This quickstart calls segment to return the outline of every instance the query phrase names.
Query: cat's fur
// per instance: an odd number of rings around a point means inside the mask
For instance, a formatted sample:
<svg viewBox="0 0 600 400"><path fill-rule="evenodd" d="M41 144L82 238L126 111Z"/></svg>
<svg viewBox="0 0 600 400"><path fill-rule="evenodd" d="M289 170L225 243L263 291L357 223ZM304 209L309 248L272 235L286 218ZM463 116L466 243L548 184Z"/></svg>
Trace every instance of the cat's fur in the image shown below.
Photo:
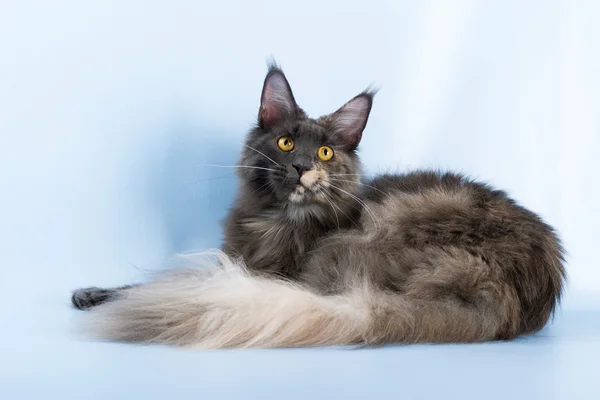
<svg viewBox="0 0 600 400"><path fill-rule="evenodd" d="M514 338L540 330L551 316L560 297L565 277L562 247L552 228L531 212L516 204L503 192L453 173L419 171L401 175L383 175L363 183L357 149L370 112L374 91L363 92L331 115L311 120L297 105L285 76L278 67L271 65L264 84L257 127L249 133L239 164L240 188L226 222L223 250L208 266L173 270L145 284L114 289L83 288L73 294L73 304L80 309L91 309L86 326L91 334L103 339L196 346L201 348L298 346L408 342L472 342ZM284 135L296 141L293 152L282 152L276 142ZM335 150L333 159L321 162L316 150L325 144Z"/></svg>

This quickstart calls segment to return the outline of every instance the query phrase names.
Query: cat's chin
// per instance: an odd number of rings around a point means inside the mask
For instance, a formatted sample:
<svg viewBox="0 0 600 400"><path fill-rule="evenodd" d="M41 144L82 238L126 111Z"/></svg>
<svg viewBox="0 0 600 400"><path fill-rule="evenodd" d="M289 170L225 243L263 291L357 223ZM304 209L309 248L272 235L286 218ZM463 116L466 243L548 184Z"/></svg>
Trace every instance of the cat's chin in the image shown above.
<svg viewBox="0 0 600 400"><path fill-rule="evenodd" d="M301 185L297 185L292 192L288 197L289 202L295 205L309 204L311 196L309 191L305 187Z"/></svg>
<svg viewBox="0 0 600 400"><path fill-rule="evenodd" d="M288 217L293 220L300 221L315 220L313 219L323 220L328 218L324 205L325 201L320 194L299 185L288 197L288 208L286 206Z"/></svg>
<svg viewBox="0 0 600 400"><path fill-rule="evenodd" d="M302 185L297 185L292 192L288 197L289 203L300 206L305 205L310 205L321 204L325 202L322 195L319 190L314 186L310 189Z"/></svg>

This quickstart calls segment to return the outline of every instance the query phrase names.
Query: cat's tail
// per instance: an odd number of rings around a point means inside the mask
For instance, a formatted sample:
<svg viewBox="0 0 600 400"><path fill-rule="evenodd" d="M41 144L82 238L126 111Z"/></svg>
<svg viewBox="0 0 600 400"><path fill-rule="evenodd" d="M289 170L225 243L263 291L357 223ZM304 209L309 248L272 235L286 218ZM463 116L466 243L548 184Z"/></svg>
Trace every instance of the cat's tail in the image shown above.
<svg viewBox="0 0 600 400"><path fill-rule="evenodd" d="M249 274L242 263L221 254L213 265L200 268L180 269L162 275L150 283L125 289L119 298L96 307L86 314L85 332L99 339L133 342L159 343L206 348L235 347L285 347L352 344L356 343L373 344L391 342L489 340L494 320L475 308L454 309L451 303L430 303L375 290L365 282L358 282L344 294L333 296L321 296L298 284Z"/></svg>

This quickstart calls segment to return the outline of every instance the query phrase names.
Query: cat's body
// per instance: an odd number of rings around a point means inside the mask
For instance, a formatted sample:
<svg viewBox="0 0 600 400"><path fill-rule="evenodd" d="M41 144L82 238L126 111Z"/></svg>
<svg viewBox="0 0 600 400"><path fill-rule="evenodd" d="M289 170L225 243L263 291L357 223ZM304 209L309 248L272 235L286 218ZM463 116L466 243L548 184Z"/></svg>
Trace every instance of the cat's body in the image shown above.
<svg viewBox="0 0 600 400"><path fill-rule="evenodd" d="M506 339L538 331L546 324L560 297L564 278L561 245L549 226L501 192L452 173L420 171L402 175L385 175L363 182L356 150L369 114L373 93L364 92L333 114L313 121L297 106L283 72L272 66L264 84L258 127L249 134L240 162L240 186L236 200L225 224L224 253L215 266L198 269L184 269L172 272L147 284L113 290L85 289L74 292L73 301L78 308L94 307L88 327L100 338L211 347L240 346L297 346L330 344L412 342L464 342Z"/></svg>

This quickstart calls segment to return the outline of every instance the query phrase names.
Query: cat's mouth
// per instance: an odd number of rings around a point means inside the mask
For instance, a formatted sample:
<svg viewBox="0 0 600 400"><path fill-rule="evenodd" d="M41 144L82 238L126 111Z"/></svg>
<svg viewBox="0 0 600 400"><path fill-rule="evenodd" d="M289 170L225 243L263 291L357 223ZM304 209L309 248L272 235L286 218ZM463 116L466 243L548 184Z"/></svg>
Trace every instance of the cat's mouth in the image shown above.
<svg viewBox="0 0 600 400"><path fill-rule="evenodd" d="M289 196L289 202L296 204L308 204L316 202L319 203L326 203L325 197L324 190L323 186L319 185L314 185L309 189L308 189L301 185L297 185Z"/></svg>
<svg viewBox="0 0 600 400"><path fill-rule="evenodd" d="M327 187L326 173L324 171L316 170L311 170L303 173L298 183L293 190L289 197L290 202L295 203L306 203L314 201L322 203L326 201L324 197L324 188Z"/></svg>

